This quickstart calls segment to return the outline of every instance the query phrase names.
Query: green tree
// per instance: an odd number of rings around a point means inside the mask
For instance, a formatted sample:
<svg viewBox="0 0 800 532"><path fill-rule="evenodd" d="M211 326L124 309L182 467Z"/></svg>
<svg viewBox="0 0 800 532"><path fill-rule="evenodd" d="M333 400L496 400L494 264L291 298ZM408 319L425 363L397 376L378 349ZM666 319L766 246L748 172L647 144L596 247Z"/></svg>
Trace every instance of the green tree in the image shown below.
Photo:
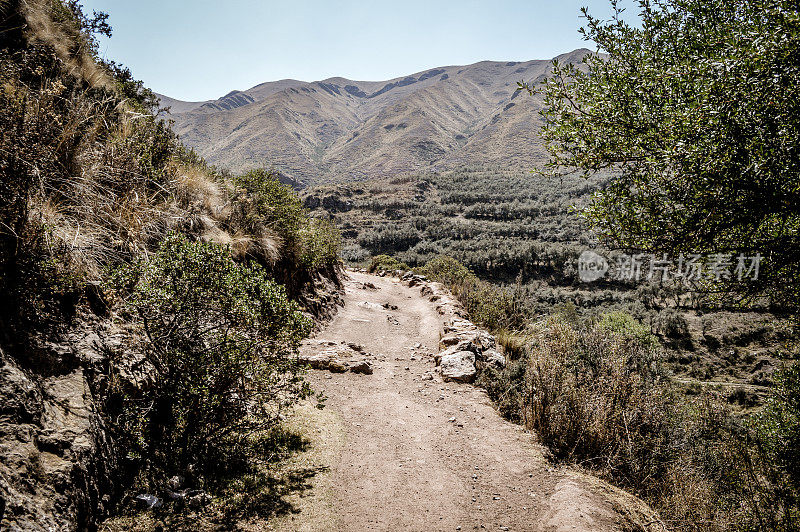
<svg viewBox="0 0 800 532"><path fill-rule="evenodd" d="M737 288L772 296L774 302L795 305L800 291L800 83L800 9L794 0L639 0L639 20L635 25L624 20L616 1L611 1L615 15L606 22L583 11L587 22L582 32L587 40L595 41L599 54L588 54L580 64L554 64L552 75L538 87L522 83L519 88L544 92L544 138L552 155L548 168L551 173L608 171L614 176L585 212L592 226L611 247L660 253L687 253L762 254L764 258L758 282Z"/></svg>

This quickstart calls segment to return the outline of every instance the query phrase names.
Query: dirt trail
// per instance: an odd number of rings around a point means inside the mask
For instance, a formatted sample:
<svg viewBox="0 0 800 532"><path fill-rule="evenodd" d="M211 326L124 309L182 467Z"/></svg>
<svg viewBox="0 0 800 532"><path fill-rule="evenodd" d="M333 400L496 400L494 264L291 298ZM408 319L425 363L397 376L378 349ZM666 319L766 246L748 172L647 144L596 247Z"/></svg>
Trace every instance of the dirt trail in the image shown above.
<svg viewBox="0 0 800 532"><path fill-rule="evenodd" d="M329 398L322 413L308 408L305 427L314 441L313 461L330 469L313 481L314 488L294 501L299 512L270 525L277 530L532 530L575 531L619 530L624 524L616 509L624 505L625 494L587 476L548 464L529 433L499 417L484 391L467 384L443 383L438 375L432 380L424 380L436 368L431 354L436 352L443 320L428 301L421 297L418 289L405 287L395 279L348 272L344 307L317 339L361 344L370 354L375 374L366 375L313 370L309 378ZM362 283L373 283L377 289L365 289Z"/></svg>

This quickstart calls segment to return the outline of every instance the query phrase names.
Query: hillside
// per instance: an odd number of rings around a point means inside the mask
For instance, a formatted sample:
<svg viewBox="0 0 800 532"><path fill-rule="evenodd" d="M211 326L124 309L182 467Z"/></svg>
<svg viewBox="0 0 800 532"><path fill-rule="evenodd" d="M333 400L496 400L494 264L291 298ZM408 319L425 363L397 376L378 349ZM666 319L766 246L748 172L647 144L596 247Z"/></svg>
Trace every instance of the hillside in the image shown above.
<svg viewBox="0 0 800 532"><path fill-rule="evenodd" d="M439 170L486 163L512 168L533 168L544 159L544 151L538 135L540 100L536 97L517 98L517 81L540 81L551 69L551 60L537 60L519 63L484 61L470 65L440 67L385 81L373 82L355 81L337 77L311 83L289 80L265 83L244 91L234 91L213 102L182 102L162 95L162 105L170 107L175 130L185 144L192 147L212 164L235 172L269 165L293 178L310 183L371 178L427 169ZM562 62L577 62L590 51L582 49L557 57Z"/></svg>
<svg viewBox="0 0 800 532"><path fill-rule="evenodd" d="M125 68L98 58L96 34L111 33L102 14L87 15L76 2L33 0L0 4L0 238L0 343L0 530L95 530L108 515L139 509L143 492L163 499L167 479L182 478L170 493L179 506L204 501L222 490L220 478L241 475L262 452L253 447L253 434L267 432L278 424L278 413L310 393L296 355L300 340L311 332L313 320L335 311L339 282L338 238L334 228L308 216L299 199L276 176L258 171L236 176L216 172L178 142L167 124L156 116L155 96Z"/></svg>
<svg viewBox="0 0 800 532"><path fill-rule="evenodd" d="M578 313L591 316L618 310L629 312L661 334L666 317L671 316L668 289L646 283L580 283L575 266L581 251L600 247L580 217L574 215L573 209L585 206L604 181L600 176L587 181L576 177L549 179L512 171L492 169L463 169L450 172L401 176L389 179L312 187L303 191L305 205L316 216L334 221L343 234L342 258L353 264L364 264L371 258L385 253L414 268L421 268L443 255L456 259L481 279L505 286L515 295L516 312L529 321L549 316L555 309L571 304ZM758 402L773 381L773 372L787 361L784 343L789 333L777 317L763 309L719 309L712 305L695 310L687 303L680 316L671 318L681 326L660 338L667 351L665 361L676 378L691 385L712 382L736 401Z"/></svg>

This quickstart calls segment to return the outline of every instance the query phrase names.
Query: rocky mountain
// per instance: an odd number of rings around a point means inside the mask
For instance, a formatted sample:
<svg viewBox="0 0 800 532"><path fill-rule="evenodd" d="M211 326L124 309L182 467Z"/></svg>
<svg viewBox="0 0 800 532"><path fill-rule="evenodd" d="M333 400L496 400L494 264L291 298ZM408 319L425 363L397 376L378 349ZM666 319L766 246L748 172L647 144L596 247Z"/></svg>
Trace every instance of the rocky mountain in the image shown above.
<svg viewBox="0 0 800 532"><path fill-rule="evenodd" d="M215 101L185 102L162 96L162 104L170 107L175 129L185 144L194 148L211 163L235 171L266 166L275 168L288 177L310 184L329 181L365 179L427 169L442 170L465 166L490 164L518 168L532 168L543 160L544 152L538 135L540 98L515 92L519 80L538 81L552 68L550 59L524 62L501 62L485 61L466 66L439 67L388 81L365 82L336 77L310 83L290 79L265 83L244 91L233 91ZM582 49L557 57L562 62L578 62L590 51Z"/></svg>

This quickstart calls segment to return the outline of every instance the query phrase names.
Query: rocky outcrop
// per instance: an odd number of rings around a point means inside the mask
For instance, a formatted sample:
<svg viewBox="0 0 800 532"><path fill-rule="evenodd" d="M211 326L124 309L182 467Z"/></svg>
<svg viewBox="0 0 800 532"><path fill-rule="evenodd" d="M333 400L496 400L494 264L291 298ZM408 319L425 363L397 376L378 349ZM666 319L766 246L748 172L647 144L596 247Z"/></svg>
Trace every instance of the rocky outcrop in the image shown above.
<svg viewBox="0 0 800 532"><path fill-rule="evenodd" d="M79 329L57 342L50 342L38 349L36 357L40 362L49 358L59 362L48 368L32 370L20 364L21 358L6 351L0 352L0 498L0 527L4 530L93 530L111 508L116 496L118 464L113 443L109 437L97 398L107 375L107 359L103 354L118 342L118 336L108 328L95 324L90 328Z"/></svg>

